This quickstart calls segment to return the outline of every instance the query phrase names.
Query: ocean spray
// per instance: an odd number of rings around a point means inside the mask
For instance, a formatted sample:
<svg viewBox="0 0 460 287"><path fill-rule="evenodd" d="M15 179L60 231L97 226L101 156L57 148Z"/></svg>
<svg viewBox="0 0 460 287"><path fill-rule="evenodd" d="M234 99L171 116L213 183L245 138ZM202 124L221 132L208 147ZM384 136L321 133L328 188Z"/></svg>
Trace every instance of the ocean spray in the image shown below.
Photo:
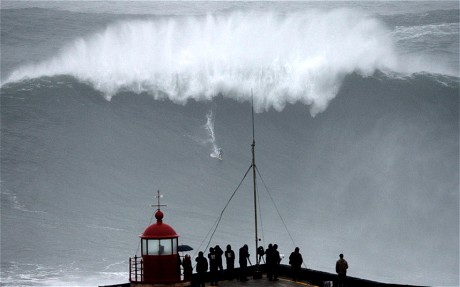
<svg viewBox="0 0 460 287"><path fill-rule="evenodd" d="M89 83L102 92L108 100L120 90L127 90L139 93L146 92L157 98L167 98L176 103L186 103L189 99L208 100L218 95L249 102L253 88L255 109L259 111L273 108L279 111L287 104L299 102L310 106L312 116L325 110L330 100L335 97L346 75L356 72L365 76L373 74L377 70L401 70L390 33L380 21L356 10L342 9L328 11L312 10L302 13L279 14L272 12L236 12L216 15L155 18L147 20L132 20L113 23L104 30L84 38L77 39L67 45L55 56L40 63L18 67L5 82L17 81L22 79L63 74L72 75L81 81Z"/></svg>

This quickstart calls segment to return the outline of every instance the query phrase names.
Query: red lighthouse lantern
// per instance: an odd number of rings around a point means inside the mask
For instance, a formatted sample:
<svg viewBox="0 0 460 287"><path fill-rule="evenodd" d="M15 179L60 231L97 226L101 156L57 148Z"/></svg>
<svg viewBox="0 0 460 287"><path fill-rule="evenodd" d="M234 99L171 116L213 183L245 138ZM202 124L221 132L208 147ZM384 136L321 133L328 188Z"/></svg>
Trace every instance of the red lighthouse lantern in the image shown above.
<svg viewBox="0 0 460 287"><path fill-rule="evenodd" d="M179 236L170 225L163 223L164 214L159 207L161 206L158 201L158 208L155 214L156 222L147 227L140 236L141 240L141 257L135 257L130 259L130 277L131 287L164 286L190 286L190 281L181 280L181 262L178 250L178 240ZM158 198L161 196L158 193Z"/></svg>

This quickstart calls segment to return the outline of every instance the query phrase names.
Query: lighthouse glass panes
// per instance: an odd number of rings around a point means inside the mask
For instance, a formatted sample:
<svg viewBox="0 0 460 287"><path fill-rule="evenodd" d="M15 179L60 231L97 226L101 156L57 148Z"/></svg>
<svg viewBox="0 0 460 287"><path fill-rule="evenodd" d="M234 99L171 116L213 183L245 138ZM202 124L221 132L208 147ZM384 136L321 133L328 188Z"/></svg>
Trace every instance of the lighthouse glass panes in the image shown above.
<svg viewBox="0 0 460 287"><path fill-rule="evenodd" d="M177 254L177 238L172 238L170 239L142 239L142 255L153 255L157 256L162 255L168 255Z"/></svg>
<svg viewBox="0 0 460 287"><path fill-rule="evenodd" d="M172 241L172 252L173 254L177 254L179 252L177 251L178 245L178 240L177 238L173 238Z"/></svg>
<svg viewBox="0 0 460 287"><path fill-rule="evenodd" d="M159 255L159 240L149 240L147 244L147 254L150 255Z"/></svg>
<svg viewBox="0 0 460 287"><path fill-rule="evenodd" d="M141 240L142 242L142 246L141 250L142 256L147 255L147 239L143 239Z"/></svg>

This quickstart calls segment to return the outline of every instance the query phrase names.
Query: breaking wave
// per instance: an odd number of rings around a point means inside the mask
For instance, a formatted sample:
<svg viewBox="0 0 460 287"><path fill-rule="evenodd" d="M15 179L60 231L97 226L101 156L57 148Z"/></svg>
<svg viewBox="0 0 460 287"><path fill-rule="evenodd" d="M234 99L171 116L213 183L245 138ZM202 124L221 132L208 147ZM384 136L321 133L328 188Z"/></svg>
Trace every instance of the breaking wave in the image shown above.
<svg viewBox="0 0 460 287"><path fill-rule="evenodd" d="M300 102L311 107L310 112L314 115L325 110L330 100L335 97L345 76L352 73L368 76L377 71L413 72L398 59L391 33L382 22L366 14L351 9L338 9L330 11L314 10L306 12L283 15L270 12L235 12L225 15L209 15L201 17L185 17L153 18L149 20L133 20L115 23L101 31L85 38L79 38L62 49L59 54L43 62L20 67L9 76L5 83L43 76L72 75L81 81L90 83L109 100L119 91L127 90L137 93L147 92L157 98L168 98L176 103L186 103L189 99L208 100L218 95L244 101L250 99L250 92L253 88L255 109L259 111L273 108L279 111L287 104Z"/></svg>

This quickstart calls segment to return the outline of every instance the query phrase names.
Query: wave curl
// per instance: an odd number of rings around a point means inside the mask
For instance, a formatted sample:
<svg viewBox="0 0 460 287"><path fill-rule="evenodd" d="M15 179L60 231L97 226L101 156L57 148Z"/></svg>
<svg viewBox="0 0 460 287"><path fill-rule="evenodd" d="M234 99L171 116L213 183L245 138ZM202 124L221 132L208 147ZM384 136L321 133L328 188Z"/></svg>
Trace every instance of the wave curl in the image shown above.
<svg viewBox="0 0 460 287"><path fill-rule="evenodd" d="M204 17L176 17L126 21L112 24L103 31L74 41L54 57L41 63L20 67L11 74L6 82L18 81L27 78L65 74L71 75L82 81L90 83L104 94L108 100L120 90L129 90L137 93L146 92L158 98L168 98L177 103L185 103L188 99L208 100L219 94L239 100L248 100L253 89L255 106L258 111L270 109L282 110L286 104L300 102L311 106L310 113L314 115L325 110L330 100L335 97L346 75L355 72L365 76L371 75L377 70L401 71L391 34L383 23L369 15L348 9L338 9L330 11L312 10L308 12L286 14L246 12L235 12L224 15L208 15Z"/></svg>

